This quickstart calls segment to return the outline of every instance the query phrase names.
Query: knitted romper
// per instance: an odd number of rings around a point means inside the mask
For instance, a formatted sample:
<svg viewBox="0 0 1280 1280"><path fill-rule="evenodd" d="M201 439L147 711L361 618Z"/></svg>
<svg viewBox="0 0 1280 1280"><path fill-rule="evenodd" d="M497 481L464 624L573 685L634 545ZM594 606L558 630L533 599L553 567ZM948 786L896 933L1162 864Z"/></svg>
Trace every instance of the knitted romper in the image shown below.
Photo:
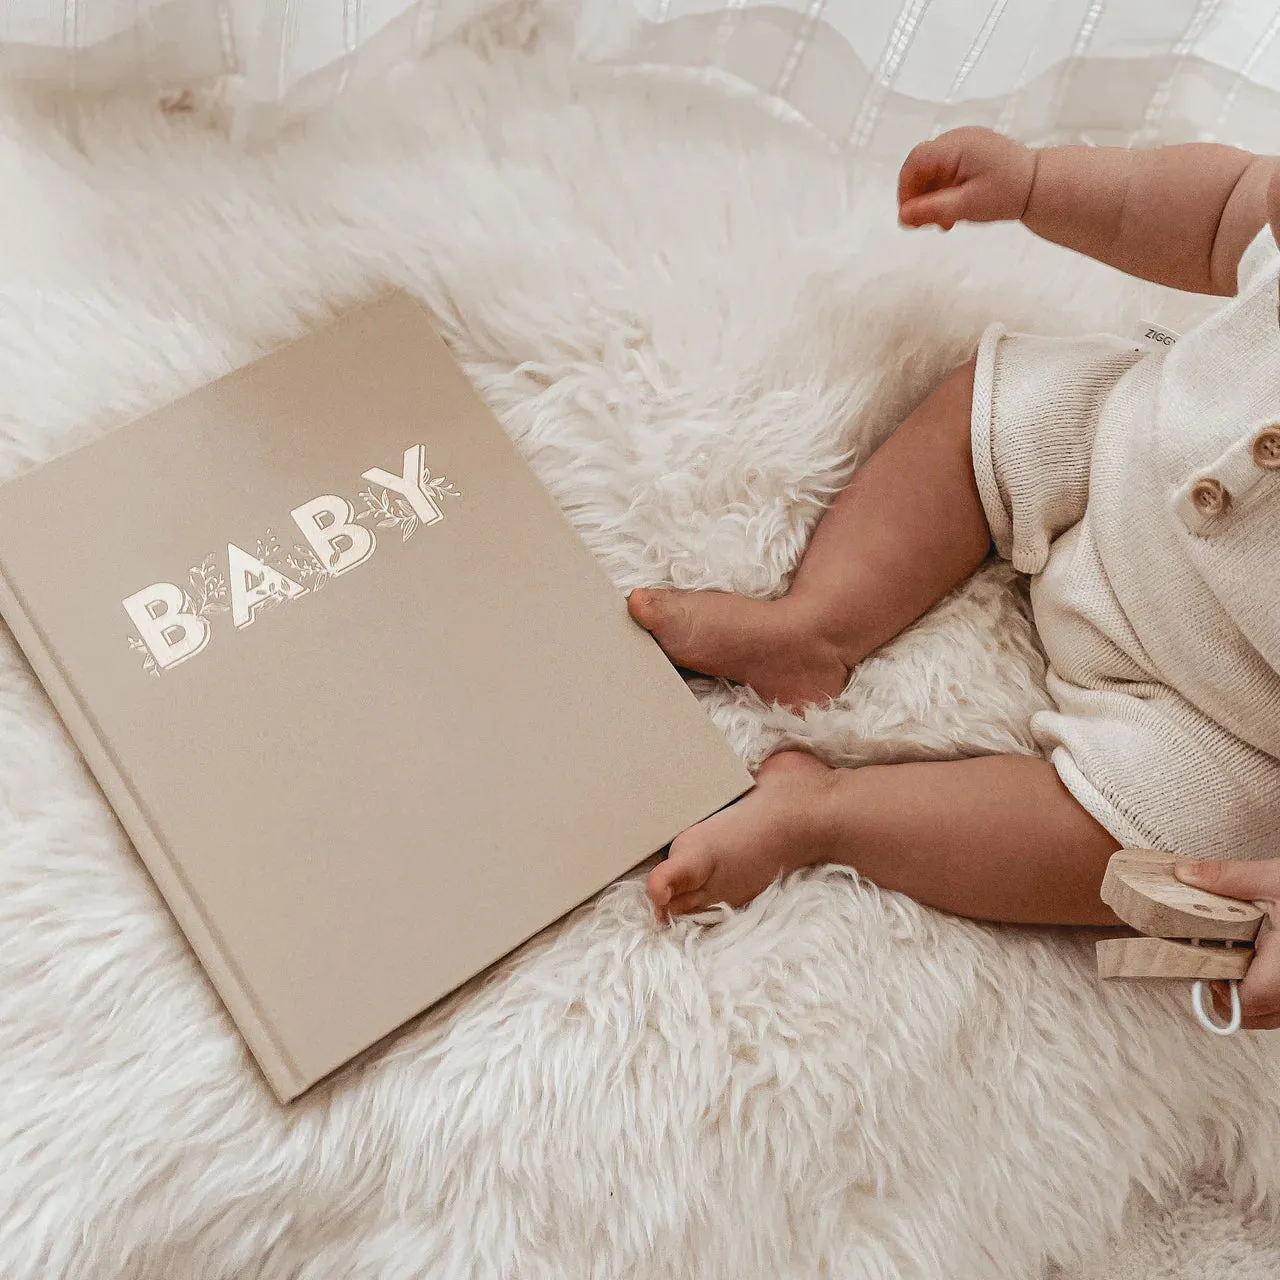
<svg viewBox="0 0 1280 1280"><path fill-rule="evenodd" d="M972 415L973 460L979 490L998 552L1030 576L1034 619L1049 660L1048 688L1056 707L1033 718L1033 733L1071 793L1120 843L1200 857L1251 858L1280 855L1280 365L1279 250L1266 227L1240 261L1238 296L1166 350L1111 336L1059 339L1009 333L995 324L984 335L978 352Z"/></svg>

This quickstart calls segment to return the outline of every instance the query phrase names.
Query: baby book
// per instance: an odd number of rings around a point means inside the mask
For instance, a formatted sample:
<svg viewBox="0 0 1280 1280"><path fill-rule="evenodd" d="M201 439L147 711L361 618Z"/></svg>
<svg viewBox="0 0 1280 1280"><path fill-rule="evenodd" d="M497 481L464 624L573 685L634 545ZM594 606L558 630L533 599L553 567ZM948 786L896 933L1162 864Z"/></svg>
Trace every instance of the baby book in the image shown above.
<svg viewBox="0 0 1280 1280"><path fill-rule="evenodd" d="M749 775L612 585L411 298L394 294L0 488L0 609L277 1096L287 1101L384 1037L751 786Z"/></svg>

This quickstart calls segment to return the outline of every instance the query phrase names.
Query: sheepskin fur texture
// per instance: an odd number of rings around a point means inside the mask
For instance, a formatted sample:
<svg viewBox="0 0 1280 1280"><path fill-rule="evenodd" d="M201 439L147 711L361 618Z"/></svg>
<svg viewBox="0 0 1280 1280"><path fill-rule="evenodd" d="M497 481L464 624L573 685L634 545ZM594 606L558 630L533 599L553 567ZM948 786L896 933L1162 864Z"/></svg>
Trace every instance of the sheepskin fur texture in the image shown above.
<svg viewBox="0 0 1280 1280"><path fill-rule="evenodd" d="M985 927L924 909L842 870L813 869L772 888L748 908L659 927L632 875L364 1060L286 1110L274 1101L8 633L0 650L0 1268L5 1280L407 1280L498 1277L621 1280L963 1280L1274 1275L1280 1182L1280 1074L1273 1036L1208 1037L1191 1019L1186 990L1097 983L1090 939L1059 931ZM781 594L829 495L947 369L968 356L988 319L1053 333L1187 320L1190 305L1006 228L911 234L896 229L891 172L836 153L812 132L712 87L572 65L563 14L514 9L254 155L235 150L202 110L165 114L146 102L108 104L68 121L9 97L0 126L0 476L37 464L221 374L393 284L420 296L481 391L620 591L645 583ZM1042 662L1014 574L995 564L862 667L837 703L799 718L711 680L694 682L708 712L749 762L796 743L839 765L1031 750L1027 717L1045 703ZM1227 1270L1206 1272L1186 1215L1199 1213ZM158 476L138 478L150 501L177 501ZM486 697L521 696L496 670ZM464 857L423 838L422 858Z"/></svg>

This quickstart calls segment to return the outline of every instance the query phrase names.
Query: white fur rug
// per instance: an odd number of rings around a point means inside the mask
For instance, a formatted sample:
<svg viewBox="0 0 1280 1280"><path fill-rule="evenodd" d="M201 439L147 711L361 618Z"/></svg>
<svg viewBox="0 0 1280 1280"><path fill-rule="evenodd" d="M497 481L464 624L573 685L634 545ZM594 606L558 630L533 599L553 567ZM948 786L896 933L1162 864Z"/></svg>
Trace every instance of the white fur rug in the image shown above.
<svg viewBox="0 0 1280 1280"><path fill-rule="evenodd" d="M32 678L6 636L0 665L0 1276L128 1280L533 1277L727 1280L1039 1277L1274 1275L1280 1244L1268 1226L1280 1202L1280 1076L1269 1036L1211 1040L1191 1022L1184 995L1095 984L1088 939L985 928L929 912L840 872L803 874L720 923L655 926L636 880L623 883L365 1065L284 1111L273 1103ZM1168 301L1012 231L909 236L895 229L890 177L835 158L810 134L715 92L567 68L563 35L545 15L514 13L258 158L235 153L199 114L167 118L137 103L82 121L78 144L16 101L5 107L0 145L0 473L51 456L250 357L392 281L416 291L620 589L651 581L776 593L796 561L825 492L972 343L987 317L1059 331L1176 315ZM840 705L798 721L723 687L701 690L717 720L751 759L790 739L844 763L1027 748L1026 715L1043 702L1040 665L1010 575L994 568L862 670ZM1130 1241L1107 1259L1128 1204ZM139 482L165 501L162 476Z"/></svg>

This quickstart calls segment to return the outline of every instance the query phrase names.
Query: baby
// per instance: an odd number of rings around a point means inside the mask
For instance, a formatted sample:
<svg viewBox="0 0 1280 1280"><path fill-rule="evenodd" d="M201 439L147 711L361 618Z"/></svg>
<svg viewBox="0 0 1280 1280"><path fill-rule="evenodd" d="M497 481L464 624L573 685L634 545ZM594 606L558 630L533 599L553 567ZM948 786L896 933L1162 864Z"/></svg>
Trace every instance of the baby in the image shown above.
<svg viewBox="0 0 1280 1280"><path fill-rule="evenodd" d="M1109 335L1062 340L987 329L972 361L953 371L858 471L819 524L786 597L768 603L717 592L633 591L629 610L679 666L749 684L764 698L795 707L841 694L856 664L924 613L996 551L1030 576L1033 616L1049 661L1048 688L1056 708L1032 719L1043 758L1012 755L841 770L797 750L771 756L748 797L679 836L648 882L660 916L749 901L778 875L815 862L844 862L879 884L951 912L986 920L1067 924L1115 923L1098 892L1108 858L1121 845L1176 851L1197 859L1256 859L1272 853L1280 821L1280 252L1269 226L1280 230L1280 161L1220 145L1194 144L1149 151L1073 147L1032 150L983 128L961 128L915 148L899 174L900 221L907 226L1018 219L1037 234L1151 282L1235 299L1166 350Z"/></svg>

